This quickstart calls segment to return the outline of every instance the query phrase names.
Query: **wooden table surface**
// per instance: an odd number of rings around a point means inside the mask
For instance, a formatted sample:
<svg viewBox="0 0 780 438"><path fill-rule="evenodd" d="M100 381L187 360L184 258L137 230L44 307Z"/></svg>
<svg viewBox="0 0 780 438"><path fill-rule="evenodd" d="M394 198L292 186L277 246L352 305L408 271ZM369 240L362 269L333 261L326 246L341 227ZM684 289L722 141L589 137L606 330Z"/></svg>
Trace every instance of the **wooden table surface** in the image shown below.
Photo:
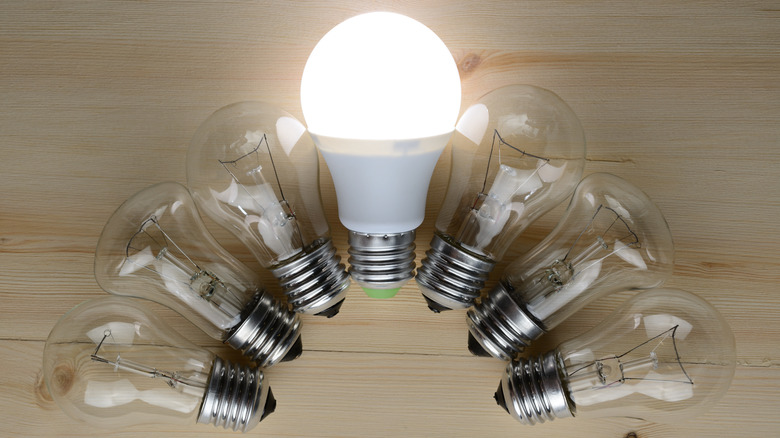
<svg viewBox="0 0 780 438"><path fill-rule="evenodd" d="M12 437L89 436L114 437L149 436L188 437L238 434L209 426L139 426L113 431L95 430L66 416L50 399L41 376L44 340L59 317L82 300L105 295L93 279L93 252L104 222L123 200L144 187L163 180L185 182L184 152L195 129L214 109L240 100L268 100L300 117L299 80L307 55L326 30L361 11L382 10L399 11L428 25L445 41L461 67L465 107L486 91L509 83L528 83L551 89L564 98L581 118L588 141L586 172L613 172L644 189L664 211L677 245L675 273L667 285L697 293L718 308L735 330L739 363L729 392L708 414L679 425L654 424L636 419L562 420L531 427L518 424L491 399L505 364L468 354L463 311L431 314L413 282L391 300L371 300L354 284L340 314L332 319L304 317L302 358L267 370L279 407L251 433L260 436L514 436L661 437L780 436L780 233L780 10L776 1L608 2L586 5L576 1L299 1L295 2L205 1L3 1L0 6L0 337L0 435ZM588 306L538 343L542 351L590 327L632 294L620 293ZM431 181L426 219L417 236L418 264L428 247L438 206L445 191L450 162L446 151ZM346 229L338 222L333 184L323 163L321 191L337 248L346 259ZM199 344L219 353L230 353L173 312L155 307L167 322ZM528 249L552 228L561 210L557 208L530 227L513 248L510 258ZM212 227L225 246L250 265L257 268L246 248L230 236Z"/></svg>

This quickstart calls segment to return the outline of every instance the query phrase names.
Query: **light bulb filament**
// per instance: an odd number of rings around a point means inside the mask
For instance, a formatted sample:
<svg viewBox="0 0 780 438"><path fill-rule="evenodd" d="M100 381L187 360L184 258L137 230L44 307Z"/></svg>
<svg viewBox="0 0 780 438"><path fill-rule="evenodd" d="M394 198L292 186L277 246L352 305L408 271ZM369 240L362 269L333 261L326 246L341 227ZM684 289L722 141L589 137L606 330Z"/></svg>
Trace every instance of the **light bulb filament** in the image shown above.
<svg viewBox="0 0 780 438"><path fill-rule="evenodd" d="M550 268L545 270L543 278L552 283L556 291L563 287L567 281L572 281L582 274L588 272L588 276L594 274L589 272L590 268L597 268L603 260L621 251L640 246L638 235L631 229L626 221L613 209L602 204L598 206L590 221L583 229L562 259L555 260ZM596 218L602 210L609 212L615 216L602 231L596 231ZM574 255L571 261L566 261L573 254L585 234L590 235L595 234L593 241ZM612 241L611 249L608 239L610 233L619 233ZM625 232L620 232L621 226L614 230L616 224L621 224ZM605 254L600 254L604 251L610 251ZM586 266L582 266L586 262L590 262ZM560 267L566 267L565 271Z"/></svg>
<svg viewBox="0 0 780 438"><path fill-rule="evenodd" d="M637 270L648 269L641 255L635 248L640 245L638 236L629 226L627 221L614 209L601 204L597 207L585 226L580 230L562 258L555 258L550 265L543 264L532 274L528 277L529 281L521 287L525 291L527 310L540 320L544 320L565 305L580 296L609 275L613 255L617 254L617 258L629 263Z"/></svg>
<svg viewBox="0 0 780 438"><path fill-rule="evenodd" d="M89 357L94 361L114 366L114 371L122 370L154 379L162 379L170 388L177 388L180 386L185 386L191 388L205 389L206 383L203 379L191 378L185 378L178 372L163 371L151 366L146 365L130 360L121 358L121 354L117 353L116 359L112 361L99 355L98 354L105 340L111 336L111 331L107 329L93 354Z"/></svg>
<svg viewBox="0 0 780 438"><path fill-rule="evenodd" d="M689 377L677 350L675 334L680 325L676 325L666 330L619 355L609 356L582 364L574 370L567 373L570 391L574 393L589 390L601 390L623 384L629 381L660 382L693 385L693 381ZM667 339L671 339L672 344L671 351L659 358L659 351ZM662 365L674 364L674 370L660 370ZM642 349L651 346L649 351L643 354Z"/></svg>
<svg viewBox="0 0 780 438"><path fill-rule="evenodd" d="M142 252L147 249L151 250L151 245L145 244L142 238L147 238L159 248L158 253L153 257L157 260L161 260L165 259L176 263L182 270L191 270L181 263L178 258L165 256L169 256L169 245L173 245L178 252L191 264L195 271L201 271L200 267L174 242L160 226L156 216L152 215L142 223L138 231L130 238L126 247L126 255L127 259L132 259L132 251L138 252ZM153 234L148 232L147 229L152 224L160 234L161 239L156 238ZM146 265L141 267L154 271Z"/></svg>
<svg viewBox="0 0 780 438"><path fill-rule="evenodd" d="M254 149L239 157L234 160L218 160L219 162L231 176L236 183L243 188L244 187L237 176L232 172L228 166L229 165L235 168L238 168L238 162L243 159L254 155L256 157L261 146L262 146L264 142L266 147L280 194L280 198L283 203L287 205L286 199L283 193L283 189L279 177L268 142L266 134L264 133ZM246 173L258 173L262 170L262 166L259 163ZM244 188L244 189L251 198L252 194ZM258 201L258 206L263 204ZM292 212L289 213L294 216Z"/></svg>
<svg viewBox="0 0 780 438"><path fill-rule="evenodd" d="M169 280L182 282L182 278L175 278L157 269L159 264L152 264L152 268L146 264L136 263L136 259L143 260L135 254L151 250L151 245L143 246L142 237L150 239L159 249L154 258L158 263L170 263L183 272L192 272L188 280L188 286L201 297L207 300L213 296L217 289L227 289L223 282L213 274L200 268L165 232L159 225L156 216L152 216L143 222L139 230L130 240L126 248L126 260L130 261L144 269L152 271ZM180 258L170 252L171 244L191 266L187 266ZM147 231L148 227L153 224L160 235L160 239ZM145 249L140 249L135 246L141 246Z"/></svg>
<svg viewBox="0 0 780 438"><path fill-rule="evenodd" d="M230 176L233 183L226 193L220 194L228 197L228 203L239 210L248 224L256 223L263 240L278 254L288 257L296 253L304 239L293 208L286 199L266 133L248 131L245 135L246 145L251 144L252 150L232 160L217 160ZM260 150L264 145L267 152L279 194L278 198L272 185L267 182L262 172L263 167L260 161ZM257 136L261 137L256 144L252 143ZM239 189L242 193L236 193Z"/></svg>
<svg viewBox="0 0 780 438"><path fill-rule="evenodd" d="M190 280L194 290L203 298L207 300L214 296L217 290L222 289L227 289L223 282L214 275L204 270L200 270L192 276Z"/></svg>
<svg viewBox="0 0 780 438"><path fill-rule="evenodd" d="M501 154L501 146L504 145L520 153L522 158L526 156L542 160L548 163L551 159L528 153L510 144L503 139L497 129L494 129L490 152L486 168L486 172L482 190L484 192L486 185L492 157L496 145L496 141L498 138L498 157L499 165L502 165Z"/></svg>
<svg viewBox="0 0 780 438"><path fill-rule="evenodd" d="M479 200L484 198L484 192L485 192L490 171L490 166L494 150L497 149L499 167L502 163L501 154L501 146L503 145L512 149L520 153L520 158L529 157L544 161L544 165L549 163L550 159L528 153L510 144L503 139L497 129L494 129L493 137L486 167L485 175L482 188L480 192L481 197L479 196L476 198L472 209L477 209ZM496 149L496 142L498 139L498 146Z"/></svg>
<svg viewBox="0 0 780 438"><path fill-rule="evenodd" d="M504 228L509 220L512 213L520 217L525 217L526 204L532 195L539 192L544 186L546 179L540 172L543 167L549 164L550 159L531 154L507 143L495 129L482 187L468 208L465 219L456 234L458 240L466 246L478 250L489 244ZM501 150L502 144L520 153L520 159L527 157L534 158L540 161L533 170L517 168L502 163ZM488 190L487 185L491 170L492 157L495 152L498 156L498 170Z"/></svg>
<svg viewBox="0 0 780 438"><path fill-rule="evenodd" d="M573 270L571 264L560 260L555 260L551 266L544 271L544 279L558 289L568 282L572 275Z"/></svg>
<svg viewBox="0 0 780 438"><path fill-rule="evenodd" d="M608 250L609 246L606 237L616 224L621 223L625 230L625 234L621 234L613 240L622 242L627 247L638 247L640 244L638 236L630 227L624 218L615 210L600 203L587 225L584 227L567 252L561 261L566 261L575 249L584 235L596 233L595 240L577 255L574 258L571 262L572 265L576 265L582 261L591 257L597 252L601 250ZM595 231L596 220L602 210L610 212L615 215L603 231ZM628 242L623 242L624 238ZM604 257L611 255L611 253Z"/></svg>
<svg viewBox="0 0 780 438"><path fill-rule="evenodd" d="M148 271L160 276L164 281L167 290L179 299L192 305L196 310L221 327L233 327L243 306L240 296L212 272L203 269L178 245L168 235L159 224L156 215L143 222L139 229L128 242L126 249L126 258L120 275L129 275L138 270ZM200 304L193 302L199 300Z"/></svg>

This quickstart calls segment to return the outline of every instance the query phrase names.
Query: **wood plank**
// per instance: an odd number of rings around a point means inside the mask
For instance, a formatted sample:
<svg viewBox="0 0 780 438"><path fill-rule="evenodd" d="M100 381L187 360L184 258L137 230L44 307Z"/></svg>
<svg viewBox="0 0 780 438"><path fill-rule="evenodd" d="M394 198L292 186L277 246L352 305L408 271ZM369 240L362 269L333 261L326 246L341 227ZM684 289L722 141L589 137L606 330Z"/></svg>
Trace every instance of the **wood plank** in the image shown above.
<svg viewBox="0 0 780 438"><path fill-rule="evenodd" d="M131 194L160 180L186 181L184 158L191 134L210 113L225 104L248 99L268 99L300 117L299 79L310 49L328 29L349 16L379 8L408 14L432 28L450 48L461 70L465 108L488 90L517 81L549 88L565 99L580 116L588 141L587 173L604 171L617 174L644 189L665 213L677 245L675 273L667 285L698 293L722 312L736 333L739 367L733 388L711 413L678 427L622 419L561 421L531 428L518 425L490 400L503 364L468 354L463 312L430 314L413 282L391 300L371 300L354 285L340 314L331 320L304 316L304 354L300 360L269 370L281 408L257 429L268 436L624 436L633 430L640 437L769 435L777 433L780 383L780 230L780 11L772 1L728 2L723 0L585 3L568 0L541 2L500 0L403 2L309 1L112 2L109 6L81 0L67 2L10 0L0 3L0 302L0 353L5 364L0 399L0 436L96 436L91 428L74 423L39 392L42 344L58 317L81 301L104 295L92 276L94 249L106 218ZM626 291L590 304L533 346L532 351L544 351L594 325L632 293ZM452 164L446 149L432 177L425 220L417 232L417 261L425 255ZM559 206L532 225L497 266L488 285L494 284L510 261L540 241L553 228L565 206ZM335 245L346 261L347 233L338 221L335 192L327 167L321 161L320 186ZM156 426L98 433L102 436L210 436L221 431L209 426L178 427ZM197 343L224 354L234 354L171 311L156 307L165 321ZM273 294L281 291L237 239L207 221L210 228L231 252L259 272Z"/></svg>
<svg viewBox="0 0 780 438"><path fill-rule="evenodd" d="M721 436L724 430L747 430L771 432L780 427L780 420L775 414L776 392L766 386L772 383L777 371L769 367L740 367L728 395L707 415L676 425L657 425L633 419L561 419L535 426L520 425L496 405L492 397L503 370L503 363L491 359L442 355L324 352L313 352L295 361L268 369L266 374L278 402L277 410L252 432L268 436L449 436L453 435L511 437L519 435L533 437L577 435L623 437L634 430L639 436L673 436L702 437ZM37 341L0 341L0 351L7 359L7 372L0 379L5 391L0 403L0 423L6 437L92 436L107 432L73 420L64 414L51 399L40 376L43 344ZM152 433L170 436L208 436L234 433L210 425L174 426L157 424L136 426L112 432L109 436L134 436Z"/></svg>

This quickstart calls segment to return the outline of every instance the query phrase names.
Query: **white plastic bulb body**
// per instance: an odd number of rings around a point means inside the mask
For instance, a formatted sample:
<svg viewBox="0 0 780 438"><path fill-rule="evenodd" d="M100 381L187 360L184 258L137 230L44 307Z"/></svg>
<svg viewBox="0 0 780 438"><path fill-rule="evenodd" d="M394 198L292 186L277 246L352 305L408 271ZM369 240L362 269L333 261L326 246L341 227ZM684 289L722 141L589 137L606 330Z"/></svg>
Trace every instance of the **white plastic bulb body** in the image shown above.
<svg viewBox="0 0 780 438"><path fill-rule="evenodd" d="M327 164L333 179L338 202L340 220L349 231L351 276L372 297L391 297L412 277L415 266L414 243L415 230L423 221L428 187L436 162L452 134L460 107L461 91L458 70L452 55L438 36L423 24L398 13L375 12L353 17L336 26L319 41L308 58L301 81L301 106L308 128Z"/></svg>
<svg viewBox="0 0 780 438"><path fill-rule="evenodd" d="M561 344L553 350L537 357L518 359L509 363L495 396L496 402L520 422L531 425L559 418L574 417L588 418L622 416L663 423L677 423L706 412L726 393L733 377L736 361L734 336L728 324L719 312L704 300L691 293L678 290L656 289L639 293L618 308L598 325L585 333Z"/></svg>
<svg viewBox="0 0 780 438"><path fill-rule="evenodd" d="M530 223L568 198L581 178L585 162L585 137L578 117L562 99L549 90L529 85L510 85L491 91L467 109L458 121L452 143L452 165L447 191L436 221L436 228L431 245L417 273L416 281L431 310L435 312L454 309L463 309L473 305L496 262L500 261L509 247Z"/></svg>
<svg viewBox="0 0 780 438"><path fill-rule="evenodd" d="M44 348L43 371L48 391L60 408L73 418L96 426L113 429L140 424L185 424L208 423L246 432L275 410L276 402L266 380L258 368L233 364L190 342L168 326L137 299L110 296L86 301L65 314L51 331Z"/></svg>
<svg viewBox="0 0 780 438"><path fill-rule="evenodd" d="M194 135L187 153L187 182L199 210L232 233L247 246L259 263L277 277L295 312L333 316L338 312L350 283L348 274L333 246L319 191L319 161L316 148L305 127L294 117L274 105L265 102L247 101L232 104L219 109L203 122Z"/></svg>
<svg viewBox="0 0 780 438"><path fill-rule="evenodd" d="M639 188L614 175L596 172L583 179L574 192L570 204L559 222L549 235L527 253L511 263L506 269L497 285L476 305L466 312L470 334L469 345L473 353L483 355L488 354L505 360L512 359L534 340L553 328L591 301L614 292L659 287L673 272L674 244L668 225L659 208Z"/></svg>
<svg viewBox="0 0 780 438"><path fill-rule="evenodd" d="M163 182L140 191L122 204L106 223L98 243L95 258L95 275L100 286L109 293L148 299L164 305L178 312L210 336L239 350L262 367L268 367L280 361L293 359L301 354L300 321L298 316L263 290L258 276L216 242L206 229L186 188L179 183Z"/></svg>

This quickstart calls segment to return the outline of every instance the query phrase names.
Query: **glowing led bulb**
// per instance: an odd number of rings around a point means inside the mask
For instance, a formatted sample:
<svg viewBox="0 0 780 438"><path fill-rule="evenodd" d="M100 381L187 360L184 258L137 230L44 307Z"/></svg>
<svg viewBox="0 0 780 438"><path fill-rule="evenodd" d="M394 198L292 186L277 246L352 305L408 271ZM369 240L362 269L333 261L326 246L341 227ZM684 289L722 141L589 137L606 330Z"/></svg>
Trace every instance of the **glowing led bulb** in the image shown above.
<svg viewBox="0 0 780 438"><path fill-rule="evenodd" d="M414 231L423 221L427 191L433 169L454 128L460 106L461 94L457 67L445 44L429 29L415 20L395 13L375 12L353 17L336 26L321 39L308 58L301 81L301 105L308 128L329 167L337 194L340 220L349 230L351 275L371 297L391 297L414 274Z"/></svg>

